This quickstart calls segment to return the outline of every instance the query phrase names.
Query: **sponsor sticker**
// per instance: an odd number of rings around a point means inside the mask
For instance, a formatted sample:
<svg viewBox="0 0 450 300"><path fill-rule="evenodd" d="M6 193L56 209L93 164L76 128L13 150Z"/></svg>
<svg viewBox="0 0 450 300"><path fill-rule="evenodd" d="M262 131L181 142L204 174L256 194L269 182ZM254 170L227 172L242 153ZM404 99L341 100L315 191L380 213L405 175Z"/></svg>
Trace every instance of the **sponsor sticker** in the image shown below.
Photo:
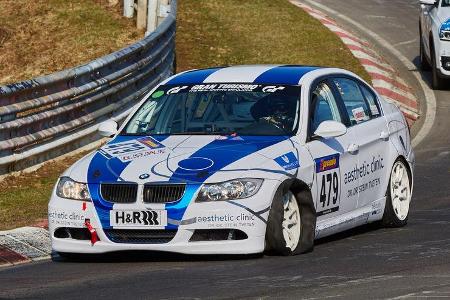
<svg viewBox="0 0 450 300"><path fill-rule="evenodd" d="M203 227L205 226L209 228L234 228L253 227L258 219L258 217L251 213L229 214L214 214L216 213L208 215L200 216L195 217L195 225L198 226Z"/></svg>
<svg viewBox="0 0 450 300"><path fill-rule="evenodd" d="M226 83L228 84L206 84L196 85L192 86L189 92L194 92L213 91L253 91L259 87L260 87L260 85L248 84L230 84Z"/></svg>
<svg viewBox="0 0 450 300"><path fill-rule="evenodd" d="M170 94L176 94L183 90L187 89L189 87L187 86L182 86L180 87L175 87L168 90L167 92L168 96Z"/></svg>
<svg viewBox="0 0 450 300"><path fill-rule="evenodd" d="M266 92L273 93L277 91L280 91L285 89L285 87L281 86L267 86L263 88L262 87L262 92Z"/></svg>
<svg viewBox="0 0 450 300"><path fill-rule="evenodd" d="M293 152L289 152L274 159L277 164L281 166L284 170L289 170L296 169L300 167L299 161Z"/></svg>
<svg viewBox="0 0 450 300"><path fill-rule="evenodd" d="M110 222L111 226L116 227L163 227L167 225L167 210L151 210L133 211L111 210L110 213Z"/></svg>
<svg viewBox="0 0 450 300"><path fill-rule="evenodd" d="M150 137L144 137L132 141L122 142L113 144L109 144L103 147L99 151L100 153L109 159L113 158L117 158L123 162L124 162L151 155L164 153L164 145L160 143L156 140Z"/></svg>
<svg viewBox="0 0 450 300"><path fill-rule="evenodd" d="M352 109L352 113L355 120L358 122L364 121L366 119L366 115L364 110L363 107L358 107L354 109Z"/></svg>
<svg viewBox="0 0 450 300"><path fill-rule="evenodd" d="M320 173L326 171L334 169L339 168L339 161L340 155L338 154L335 154L323 157L322 157L315 159L316 167L316 173Z"/></svg>
<svg viewBox="0 0 450 300"><path fill-rule="evenodd" d="M153 93L152 96L153 99L156 99L164 95L164 91L157 91Z"/></svg>
<svg viewBox="0 0 450 300"><path fill-rule="evenodd" d="M49 223L58 226L68 226L80 228L80 227L84 227L85 219L89 217L88 212L84 211L83 212L79 211L61 210L49 210L48 215Z"/></svg>
<svg viewBox="0 0 450 300"><path fill-rule="evenodd" d="M370 105L370 108L372 115L377 116L375 115L379 115L379 111L377 106L375 105Z"/></svg>

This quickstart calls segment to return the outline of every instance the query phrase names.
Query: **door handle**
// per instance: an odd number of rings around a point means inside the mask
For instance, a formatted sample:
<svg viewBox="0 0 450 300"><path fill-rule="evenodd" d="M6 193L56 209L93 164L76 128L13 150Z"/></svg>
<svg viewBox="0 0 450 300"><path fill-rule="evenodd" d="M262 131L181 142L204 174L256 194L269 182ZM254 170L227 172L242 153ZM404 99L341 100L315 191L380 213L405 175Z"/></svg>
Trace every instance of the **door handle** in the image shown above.
<svg viewBox="0 0 450 300"><path fill-rule="evenodd" d="M385 141L389 139L389 133L385 131L382 131L380 134L380 139L385 140Z"/></svg>
<svg viewBox="0 0 450 300"><path fill-rule="evenodd" d="M359 145L355 144L350 144L348 147L347 151L351 154L356 154L359 150Z"/></svg>

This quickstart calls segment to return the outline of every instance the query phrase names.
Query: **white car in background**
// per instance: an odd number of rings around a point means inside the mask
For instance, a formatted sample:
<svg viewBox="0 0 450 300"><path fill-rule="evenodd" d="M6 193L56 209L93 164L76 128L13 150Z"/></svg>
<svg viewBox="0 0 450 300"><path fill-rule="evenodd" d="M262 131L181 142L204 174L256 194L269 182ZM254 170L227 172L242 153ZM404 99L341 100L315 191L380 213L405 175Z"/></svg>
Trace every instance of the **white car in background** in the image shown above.
<svg viewBox="0 0 450 300"><path fill-rule="evenodd" d="M420 22L420 57L422 70L432 70L432 85L433 89L440 89L450 87L450 6L450 0L420 0L421 5Z"/></svg>
<svg viewBox="0 0 450 300"><path fill-rule="evenodd" d="M115 121L107 121L98 128L101 134L112 138L107 144L75 163L58 180L49 203L49 229L53 249L60 253L99 253L128 250L148 250L198 254L240 254L261 253L266 249L282 255L300 254L312 250L315 239L368 223L381 220L386 226L404 226L407 221L412 193L414 157L407 123L399 109L381 98L374 89L353 73L341 69L298 66L255 65L227 67L188 71L171 77L150 91L118 129Z"/></svg>

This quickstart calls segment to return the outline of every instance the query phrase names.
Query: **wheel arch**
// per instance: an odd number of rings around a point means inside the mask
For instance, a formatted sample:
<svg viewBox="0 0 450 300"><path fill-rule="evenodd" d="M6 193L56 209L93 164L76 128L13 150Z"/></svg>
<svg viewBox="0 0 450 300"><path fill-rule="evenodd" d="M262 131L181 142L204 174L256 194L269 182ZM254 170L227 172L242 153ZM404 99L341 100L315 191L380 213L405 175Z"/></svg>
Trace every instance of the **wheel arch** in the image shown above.
<svg viewBox="0 0 450 300"><path fill-rule="evenodd" d="M312 251L314 246L316 222L316 212L311 190L308 184L297 178L290 178L281 182L275 193L272 201L267 224L265 237L266 243L266 250L283 249L283 244L279 238L273 238L280 235L276 233L278 228L273 220L280 219L279 211L283 209L282 202L283 195L289 191L293 194L301 211L302 227L302 232L300 237L301 243L292 254L298 254ZM285 250L277 250L283 254L286 254Z"/></svg>

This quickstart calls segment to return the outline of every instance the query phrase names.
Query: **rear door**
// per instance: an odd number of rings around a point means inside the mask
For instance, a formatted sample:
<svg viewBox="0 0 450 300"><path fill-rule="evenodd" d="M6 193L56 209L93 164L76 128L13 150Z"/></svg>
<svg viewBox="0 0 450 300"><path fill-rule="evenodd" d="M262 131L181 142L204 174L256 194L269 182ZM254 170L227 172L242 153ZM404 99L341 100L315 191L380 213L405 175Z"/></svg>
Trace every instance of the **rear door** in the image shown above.
<svg viewBox="0 0 450 300"><path fill-rule="evenodd" d="M386 164L389 159L388 155L390 147L389 142L389 133L386 120L383 116L376 95L363 83L356 79L348 77L334 77L331 80L338 91L346 110L350 123L351 128L356 136L355 144L358 151L358 164L354 164L350 169L343 170L344 182L348 183L354 181L358 181L357 185L349 185L346 189L349 194L358 194L358 208L364 207L385 196L388 177L388 168Z"/></svg>
<svg viewBox="0 0 450 300"><path fill-rule="evenodd" d="M332 83L325 80L312 86L310 100L309 129L307 147L315 162L315 180L316 188L315 203L318 221L334 217L351 211L355 209L357 204L357 195L348 194L347 190L352 189L358 185L358 179L348 184L344 184L343 170L350 168L358 163L358 153L351 150L357 137L352 127L348 129L347 134L334 138L326 138L317 137L313 134L321 122L328 120L332 120L345 123L345 119L343 113L343 106L338 101L336 92L332 87Z"/></svg>

